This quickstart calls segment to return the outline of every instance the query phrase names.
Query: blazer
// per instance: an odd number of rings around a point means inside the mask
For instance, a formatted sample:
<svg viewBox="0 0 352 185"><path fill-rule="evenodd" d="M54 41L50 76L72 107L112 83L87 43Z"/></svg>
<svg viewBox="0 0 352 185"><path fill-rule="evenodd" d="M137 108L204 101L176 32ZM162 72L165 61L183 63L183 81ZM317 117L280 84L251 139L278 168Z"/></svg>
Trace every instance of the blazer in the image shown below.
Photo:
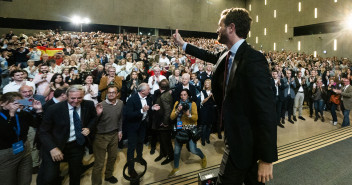
<svg viewBox="0 0 352 185"><path fill-rule="evenodd" d="M54 148L58 147L62 152L69 138L70 132L70 119L68 107L68 101L64 101L52 105L47 109L41 125L39 131L39 137L43 148L47 153ZM89 128L90 130L89 138L86 136L86 141L90 144L96 125L96 121L97 115L95 107L93 101L83 100L81 104L81 112L80 116L82 125L82 128Z"/></svg>
<svg viewBox="0 0 352 185"><path fill-rule="evenodd" d="M138 125L142 122L143 114L141 113L142 105L139 95L139 93L135 93L128 99L125 106L124 107L123 112L123 116L125 120L127 128L132 128L129 126L134 125L131 127L138 127ZM147 114L147 118L146 119L151 115L152 101L150 97L148 95L146 98L147 104L150 108Z"/></svg>
<svg viewBox="0 0 352 185"><path fill-rule="evenodd" d="M107 76L103 76L100 81L99 87L99 91L101 91L101 101L104 101L106 98L106 93L108 85L107 82L108 82L108 78ZM116 76L115 75L114 84L114 85L118 87L119 90L121 90L122 86L122 77ZM120 97L121 96L117 97L120 98Z"/></svg>
<svg viewBox="0 0 352 185"><path fill-rule="evenodd" d="M282 80L280 77L280 86L278 86L278 99L279 101L283 101L284 99L284 89L285 89L283 84L284 84L283 78ZM272 79L272 87L274 96L276 96L276 90L275 81L276 80Z"/></svg>
<svg viewBox="0 0 352 185"><path fill-rule="evenodd" d="M345 109L350 110L352 109L352 87L350 84L349 87L342 92L341 93L343 104L345 108Z"/></svg>
<svg viewBox="0 0 352 185"><path fill-rule="evenodd" d="M212 84L213 94L217 105L222 106L223 114L223 122L225 133L225 143L229 146L231 159L235 166L240 169L248 169L253 163L260 159L266 162L273 162L277 160L277 132L275 100L271 84L271 77L269 70L268 63L263 54L253 49L244 41L238 49L234 59L227 87L223 91L224 80L225 62L228 51L224 51L220 53L215 53L198 48L188 43L185 52L202 60L215 64Z"/></svg>
<svg viewBox="0 0 352 185"><path fill-rule="evenodd" d="M172 92L174 102L179 101L180 97L180 94L183 89L183 84L181 83L179 84L175 87L175 89L173 93ZM195 86L189 83L190 98L189 96L190 101L197 102L197 91Z"/></svg>
<svg viewBox="0 0 352 185"><path fill-rule="evenodd" d="M289 83L288 84L288 80L285 76L283 79L284 83L283 82L284 86L284 97L286 98L288 95L289 90L290 92L290 96L293 100L295 97L295 93L294 89L296 88L296 84L294 80Z"/></svg>
<svg viewBox="0 0 352 185"><path fill-rule="evenodd" d="M307 87L306 83L302 85L299 83L298 77L295 77L294 79L296 87L294 89L295 94L297 94L297 92L298 92L300 87L302 86L303 90L303 93L306 89L306 85ZM303 76L301 79L301 83L306 80Z"/></svg>

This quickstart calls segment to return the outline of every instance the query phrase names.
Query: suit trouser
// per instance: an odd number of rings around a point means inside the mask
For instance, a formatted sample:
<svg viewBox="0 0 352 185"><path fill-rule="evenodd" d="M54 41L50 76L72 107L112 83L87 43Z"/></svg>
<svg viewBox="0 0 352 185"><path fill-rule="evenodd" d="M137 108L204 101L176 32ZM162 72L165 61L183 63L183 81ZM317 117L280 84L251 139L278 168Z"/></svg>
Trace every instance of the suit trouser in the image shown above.
<svg viewBox="0 0 352 185"><path fill-rule="evenodd" d="M74 142L66 143L66 144L62 152L64 155L64 161L68 161L69 169L70 185L80 185L80 178L82 170L82 161L84 153L84 146L77 144L76 140ZM60 170L60 162L55 162L53 161L49 151L44 151L42 148L42 162L39 171L37 179L37 185L57 185L61 183L59 178Z"/></svg>
<svg viewBox="0 0 352 185"><path fill-rule="evenodd" d="M299 116L302 116L302 109L304 98L304 94L305 93L301 92L302 93L298 92L295 97L294 102L293 115L296 116L297 108L299 109Z"/></svg>
<svg viewBox="0 0 352 185"><path fill-rule="evenodd" d="M225 145L225 149L222 160L218 177L217 184L218 185L242 185L243 183L246 185L261 185L265 183L258 182L258 174L257 176L258 169L258 165L256 161L253 161L253 164L247 169L238 169L234 163L232 162L234 161L231 156L230 153L231 152L228 145Z"/></svg>
<svg viewBox="0 0 352 185"><path fill-rule="evenodd" d="M308 97L309 112L310 116L314 115L313 114L314 100L310 97Z"/></svg>
<svg viewBox="0 0 352 185"><path fill-rule="evenodd" d="M24 144L24 151L20 153L16 154L13 154L13 150L12 147L8 149L4 149L0 150L0 184L7 185L27 185L31 184L32 178L32 160L30 151L30 147L28 141Z"/></svg>
<svg viewBox="0 0 352 185"><path fill-rule="evenodd" d="M282 102L280 101L278 96L277 95L275 99L276 105L276 111L277 119L276 117L277 124L280 124L281 111L282 107Z"/></svg>
<svg viewBox="0 0 352 185"><path fill-rule="evenodd" d="M128 129L128 140L127 157L127 161L134 159L134 153L136 149L137 157L138 158L142 158L143 146L144 138L145 140L147 121L145 120L140 123L140 125L138 122L138 125L131 125L131 124L126 127L130 127ZM129 163L128 167L130 171L131 170L134 169L134 163Z"/></svg>
<svg viewBox="0 0 352 185"><path fill-rule="evenodd" d="M174 154L174 152L171 140L171 130L158 130L158 136L160 143L160 155L165 157L167 156L172 157Z"/></svg>
<svg viewBox="0 0 352 185"><path fill-rule="evenodd" d="M293 107L294 99L293 99L289 96L287 96L286 98L285 96L282 107L281 118L284 119L285 117L286 110L288 113L288 119L291 119L291 117L293 113Z"/></svg>
<svg viewBox="0 0 352 185"><path fill-rule="evenodd" d="M113 176L114 167L116 160L117 156L118 142L118 134L117 130L112 132L103 134L96 134L95 137L93 144L93 151L95 160L92 172L91 181L92 179L92 185L101 185L102 183L102 175L103 169L105 162L105 157L107 152L108 154L105 171L105 178L109 178L109 177Z"/></svg>
<svg viewBox="0 0 352 185"><path fill-rule="evenodd" d="M35 167L39 166L40 164L39 150L34 146L34 142L36 133L36 129L32 127L29 127L28 135L27 138L29 142L31 150L31 154L33 163L32 166Z"/></svg>

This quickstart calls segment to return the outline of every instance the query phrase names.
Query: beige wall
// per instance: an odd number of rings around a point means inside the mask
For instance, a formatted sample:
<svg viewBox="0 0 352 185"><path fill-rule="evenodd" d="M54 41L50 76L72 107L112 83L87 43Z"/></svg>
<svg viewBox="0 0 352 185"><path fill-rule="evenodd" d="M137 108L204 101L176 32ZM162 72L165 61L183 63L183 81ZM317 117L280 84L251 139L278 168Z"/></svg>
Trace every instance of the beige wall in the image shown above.
<svg viewBox="0 0 352 185"><path fill-rule="evenodd" d="M167 29L178 29L194 31L215 32L220 13L223 9L231 7L244 7L246 0L16 0L12 2L0 1L0 17L35 19L43 20L68 21L71 16L76 15L86 16L90 18L92 23L127 26L146 27L151 27Z"/></svg>
<svg viewBox="0 0 352 185"><path fill-rule="evenodd" d="M286 49L284 50L298 51L298 41L301 41L301 48L300 52L312 53L316 50L318 55L325 57L330 56L347 57L352 58L352 52L350 52L352 44L352 36L351 31L346 31L342 30L337 33L293 37L293 27L321 23L326 22L343 20L349 12L345 10L345 7L351 7L352 1L340 0L336 3L332 0L284 0L267 0L267 5L264 4L265 0L247 0L246 5L246 9L249 9L249 5L251 5L251 9L250 14L253 20L251 31L251 37L246 40L257 49L261 48L266 51L273 50L274 42L276 43L276 50ZM335 38L337 41L337 50L333 51L333 44ZM314 18L314 8L318 8L318 18ZM301 2L301 12L298 12L298 2ZM288 24L288 32L285 34L285 24ZM277 10L277 17L274 19L274 10ZM264 35L264 28L267 28L267 36ZM256 16L259 15L259 23L256 22ZM256 37L258 37L258 44L256 44ZM326 50L327 54L323 54L324 50ZM292 36L292 40L288 39Z"/></svg>

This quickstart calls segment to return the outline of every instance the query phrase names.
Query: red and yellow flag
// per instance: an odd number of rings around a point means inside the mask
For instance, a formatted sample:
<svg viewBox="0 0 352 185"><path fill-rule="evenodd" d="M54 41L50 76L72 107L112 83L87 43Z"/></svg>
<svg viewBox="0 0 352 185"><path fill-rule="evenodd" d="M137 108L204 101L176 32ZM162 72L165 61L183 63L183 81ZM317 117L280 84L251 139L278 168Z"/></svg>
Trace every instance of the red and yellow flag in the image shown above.
<svg viewBox="0 0 352 185"><path fill-rule="evenodd" d="M43 46L37 46L37 49L41 51L43 56L43 54L48 54L49 57L53 56L58 52L63 50L63 48L47 48Z"/></svg>

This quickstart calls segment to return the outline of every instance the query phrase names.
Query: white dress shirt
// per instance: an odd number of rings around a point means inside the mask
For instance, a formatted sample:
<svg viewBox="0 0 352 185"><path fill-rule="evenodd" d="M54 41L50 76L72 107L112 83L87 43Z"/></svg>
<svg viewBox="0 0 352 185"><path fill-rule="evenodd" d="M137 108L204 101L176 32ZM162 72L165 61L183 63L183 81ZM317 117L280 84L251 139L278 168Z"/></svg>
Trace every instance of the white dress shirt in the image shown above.
<svg viewBox="0 0 352 185"><path fill-rule="evenodd" d="M146 97L143 98L138 92L139 97L141 101L142 107L141 112L143 115L142 121L143 120L145 119L147 115L147 111L145 112L143 111L143 107L147 105Z"/></svg>
<svg viewBox="0 0 352 185"><path fill-rule="evenodd" d="M72 106L68 103L69 114L70 120L70 135L68 141L69 142L75 141L76 139L75 133L75 129L73 117L73 113L74 107ZM80 118L81 118L81 107L80 105L76 107L76 110Z"/></svg>

